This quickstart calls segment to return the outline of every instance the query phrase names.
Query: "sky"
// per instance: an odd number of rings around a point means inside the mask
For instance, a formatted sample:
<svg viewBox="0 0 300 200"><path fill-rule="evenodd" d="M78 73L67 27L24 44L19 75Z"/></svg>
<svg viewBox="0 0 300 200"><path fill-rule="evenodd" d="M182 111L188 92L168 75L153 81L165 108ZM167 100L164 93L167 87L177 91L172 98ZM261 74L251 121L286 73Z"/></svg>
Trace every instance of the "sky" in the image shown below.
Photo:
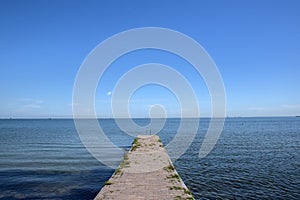
<svg viewBox="0 0 300 200"><path fill-rule="evenodd" d="M76 106L72 99L73 86L79 69L83 61L95 47L106 39L120 32L135 28L150 27L161 27L178 31L194 39L207 51L217 66L222 78L226 92L226 115L232 117L255 116L293 116L300 115L300 58L300 1L267 0L223 1L219 0L207 1L89 1L44 0L40 1L0 0L0 118L33 118L56 117L72 117L72 105ZM184 76L190 83L196 93L201 116L210 116L211 108L211 99L202 77L196 73L192 66L181 58L170 53L152 49L128 53L111 64L100 80L95 95L95 109L98 117L112 117L110 104L114 89L119 79L131 69L144 63L161 63L169 66ZM133 93L129 101L129 109L132 117L149 117L149 109L155 104L163 105L168 117L180 117L180 100L167 88L153 84L139 88Z"/></svg>

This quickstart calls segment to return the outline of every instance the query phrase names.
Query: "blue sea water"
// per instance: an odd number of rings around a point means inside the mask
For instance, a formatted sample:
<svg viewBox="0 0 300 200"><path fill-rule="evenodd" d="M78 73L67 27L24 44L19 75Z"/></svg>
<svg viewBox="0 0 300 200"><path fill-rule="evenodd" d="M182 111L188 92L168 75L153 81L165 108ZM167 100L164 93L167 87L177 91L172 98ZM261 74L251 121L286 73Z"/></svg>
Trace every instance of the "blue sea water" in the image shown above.
<svg viewBox="0 0 300 200"><path fill-rule="evenodd" d="M209 119L200 119L200 125L196 137L186 152L174 164L181 177L194 195L195 199L300 199L300 118L292 117L276 117L272 118L227 118L220 139L211 153L203 159L198 158L199 150L210 121ZM90 155L81 142L72 119L20 119L6 120L2 119L0 123L0 199L93 199L101 188L103 183L111 176L114 170L109 168L102 164ZM120 147L128 150L134 138L127 135L120 130L113 119L100 119L99 123L109 138ZM168 119L163 129L158 133L166 146L176 133L181 119ZM136 123L145 125L149 123L149 119L136 119Z"/></svg>

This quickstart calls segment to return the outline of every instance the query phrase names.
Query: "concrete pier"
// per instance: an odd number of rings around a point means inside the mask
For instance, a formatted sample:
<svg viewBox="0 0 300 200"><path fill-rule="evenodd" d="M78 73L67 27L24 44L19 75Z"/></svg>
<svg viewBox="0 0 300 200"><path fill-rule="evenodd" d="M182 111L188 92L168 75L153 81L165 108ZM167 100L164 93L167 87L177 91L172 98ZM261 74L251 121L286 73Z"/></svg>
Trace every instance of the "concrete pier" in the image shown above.
<svg viewBox="0 0 300 200"><path fill-rule="evenodd" d="M139 135L134 141L129 152L125 154L122 162L119 167L108 181L106 181L102 189L95 198L95 200L106 199L126 200L130 199L139 200L145 199L149 200L166 199L194 199L192 195L179 176L172 163L158 136L156 135Z"/></svg>

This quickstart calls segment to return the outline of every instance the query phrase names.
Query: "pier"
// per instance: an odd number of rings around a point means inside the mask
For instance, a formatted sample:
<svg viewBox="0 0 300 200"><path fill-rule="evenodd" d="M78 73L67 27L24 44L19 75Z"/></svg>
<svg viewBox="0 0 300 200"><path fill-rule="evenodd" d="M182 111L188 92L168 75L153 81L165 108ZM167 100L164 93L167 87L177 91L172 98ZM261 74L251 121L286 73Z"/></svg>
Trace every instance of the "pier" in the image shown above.
<svg viewBox="0 0 300 200"><path fill-rule="evenodd" d="M176 199L194 199L191 193L182 180L173 165L160 139L157 135L139 135L135 139L129 152L125 153L123 160L110 179L104 183L104 186L95 198L95 200L109 199L124 200L132 199L139 200Z"/></svg>

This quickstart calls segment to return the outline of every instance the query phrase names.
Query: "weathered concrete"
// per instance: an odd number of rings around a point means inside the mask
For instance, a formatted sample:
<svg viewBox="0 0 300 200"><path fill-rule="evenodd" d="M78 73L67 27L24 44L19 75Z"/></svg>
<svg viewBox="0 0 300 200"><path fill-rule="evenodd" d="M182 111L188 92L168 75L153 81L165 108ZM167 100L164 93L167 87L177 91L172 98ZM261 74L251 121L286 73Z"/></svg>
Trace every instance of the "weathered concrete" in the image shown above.
<svg viewBox="0 0 300 200"><path fill-rule="evenodd" d="M105 199L116 199L125 200L132 199L137 200L146 199L148 200L153 199L193 199L192 195L179 176L170 160L168 155L164 148L158 136L154 135L150 136L143 135L139 135L134 141L132 146L129 152L125 154L122 162L111 178L107 181L102 189L95 198L96 200Z"/></svg>

